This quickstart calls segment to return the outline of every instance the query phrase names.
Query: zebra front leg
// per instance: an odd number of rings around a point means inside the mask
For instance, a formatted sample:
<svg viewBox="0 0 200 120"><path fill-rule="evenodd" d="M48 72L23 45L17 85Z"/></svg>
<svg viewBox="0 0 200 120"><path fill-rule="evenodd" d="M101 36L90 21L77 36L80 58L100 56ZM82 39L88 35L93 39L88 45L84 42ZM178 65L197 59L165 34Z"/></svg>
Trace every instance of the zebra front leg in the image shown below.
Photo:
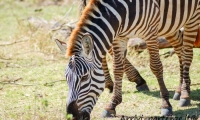
<svg viewBox="0 0 200 120"><path fill-rule="evenodd" d="M104 72L105 80L105 88L108 88L110 93L114 92L113 91L113 82L110 76L107 64L106 57L106 55L102 60L102 68Z"/></svg>
<svg viewBox="0 0 200 120"><path fill-rule="evenodd" d="M159 54L159 50L157 42L157 36L153 36L153 37L150 38L152 39L148 39L146 40L147 46L148 51L149 49L150 59L150 67L152 71L156 77L158 81L160 89L160 94L162 99L161 112L162 115L167 116L172 115L172 107L169 101L169 93L165 85L163 78L163 68L162 64L160 60Z"/></svg>
<svg viewBox="0 0 200 120"><path fill-rule="evenodd" d="M135 82L137 85L136 84L136 89L139 91L149 91L149 89L146 83L146 82L142 77L137 70L128 60L128 59L125 58L124 61L124 70L126 74L129 81L131 82Z"/></svg>
<svg viewBox="0 0 200 120"><path fill-rule="evenodd" d="M122 41L115 40L113 43L113 68L115 81L114 82L114 86L112 99L108 106L105 109L103 113L103 117L111 117L115 116L116 112L115 110L116 106L120 104L122 101L122 79L124 70L123 65L124 60L126 52L125 53L126 49L127 41L123 40L125 41L120 40Z"/></svg>

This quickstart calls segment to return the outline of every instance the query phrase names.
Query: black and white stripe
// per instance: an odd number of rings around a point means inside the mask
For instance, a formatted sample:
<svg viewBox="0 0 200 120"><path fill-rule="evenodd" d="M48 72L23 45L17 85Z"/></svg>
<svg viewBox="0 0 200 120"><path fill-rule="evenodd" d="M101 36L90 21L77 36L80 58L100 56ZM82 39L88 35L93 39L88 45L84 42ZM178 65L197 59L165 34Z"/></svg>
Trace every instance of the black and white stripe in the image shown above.
<svg viewBox="0 0 200 120"><path fill-rule="evenodd" d="M74 106L78 106L79 115L85 116L80 113L86 110L89 114L96 102L97 98L103 90L104 86L104 75L101 67L102 63L102 59L113 44L114 68L114 75L115 79L114 88L114 93L110 104L107 106L105 116L108 116L115 112L116 106L121 103L122 99L121 86L122 86L123 64L125 60L126 43L129 38L134 37L139 37L146 41L150 56L150 68L157 78L160 87L162 102L161 111L163 115L168 115L172 114L172 108L169 99L169 93L163 81L163 68L159 56L159 51L157 41L157 36L165 36L175 49L175 50L179 57L181 74L179 90L181 91L180 95L180 105L183 106L190 104L190 100L189 96L190 92L190 87L189 69L192 59L192 50L193 44L196 38L198 26L200 22L200 11L199 0L91 0L88 6L92 9L86 13L87 17L81 21L85 23L80 26L80 29L78 36L83 36L83 33L88 33L93 37L94 43L94 48L92 52L92 58L88 61L82 53L81 43L81 39L78 39L74 48L72 57L76 56L81 59L76 59L70 60L70 64L75 63L72 68L68 67L67 71L75 67L78 69L89 71L87 75L89 76L87 80L86 85L81 83L80 82L85 74L76 75L71 73L66 75L67 76L75 75L72 81L75 86L80 86L80 90L73 88L72 93L78 91L76 102ZM184 32L183 37L180 37L179 29L184 27ZM84 63L78 62L83 59ZM93 94L90 94L91 90ZM89 87L94 86L96 87Z"/></svg>

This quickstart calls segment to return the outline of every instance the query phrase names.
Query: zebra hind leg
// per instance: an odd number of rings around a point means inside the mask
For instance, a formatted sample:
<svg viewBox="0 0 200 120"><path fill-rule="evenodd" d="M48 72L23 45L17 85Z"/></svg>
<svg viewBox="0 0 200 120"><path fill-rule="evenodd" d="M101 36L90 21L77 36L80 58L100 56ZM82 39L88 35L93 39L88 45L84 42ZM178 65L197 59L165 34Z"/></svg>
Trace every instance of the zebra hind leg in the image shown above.
<svg viewBox="0 0 200 120"><path fill-rule="evenodd" d="M147 84L146 83L146 82L142 77L137 70L128 60L128 59L125 58L124 61L124 70L126 74L129 81L131 82L135 82L136 84L136 89L139 91L149 91L149 88Z"/></svg>

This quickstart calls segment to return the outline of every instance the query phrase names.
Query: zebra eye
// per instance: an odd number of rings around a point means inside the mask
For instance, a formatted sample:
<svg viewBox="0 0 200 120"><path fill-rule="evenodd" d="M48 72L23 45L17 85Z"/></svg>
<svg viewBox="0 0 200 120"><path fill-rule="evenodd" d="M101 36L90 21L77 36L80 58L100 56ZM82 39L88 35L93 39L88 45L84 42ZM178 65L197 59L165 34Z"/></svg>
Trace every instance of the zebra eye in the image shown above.
<svg viewBox="0 0 200 120"><path fill-rule="evenodd" d="M89 76L88 74L84 76L83 76L81 80L83 82L87 80Z"/></svg>

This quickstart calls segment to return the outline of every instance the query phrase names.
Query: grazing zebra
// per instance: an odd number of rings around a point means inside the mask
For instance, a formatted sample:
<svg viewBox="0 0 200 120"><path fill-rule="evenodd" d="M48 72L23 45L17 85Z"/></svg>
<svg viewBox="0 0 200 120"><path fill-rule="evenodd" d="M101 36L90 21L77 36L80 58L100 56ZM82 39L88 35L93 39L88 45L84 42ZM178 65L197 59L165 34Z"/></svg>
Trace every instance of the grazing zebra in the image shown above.
<svg viewBox="0 0 200 120"><path fill-rule="evenodd" d="M104 89L105 81L104 82L105 77L102 68L102 59L113 44L114 68L114 75L115 79L114 88L114 93L111 102L106 108L103 115L105 116L111 116L111 114L115 114L115 107L122 102L122 94L121 89L122 85L123 63L125 62L126 48L127 40L131 37L139 37L146 41L147 46L150 56L150 68L157 78L160 88L162 102L161 107L161 115L168 115L172 114L172 107L169 101L169 93L163 81L163 68L159 56L159 51L157 41L157 36L166 36L166 37L174 48L180 59L180 84L181 88L180 99L180 106L185 106L190 104L190 87L189 68L192 60L193 44L196 38L199 23L200 11L199 0L116 0L90 0L89 4L85 8L77 25L70 36L70 40L68 41L67 54L70 58L69 63L66 69L66 77L69 88L67 107L67 112L72 114L77 119L90 119L90 114L98 98ZM182 27L184 27L183 39L179 39L180 35L178 30Z"/></svg>

